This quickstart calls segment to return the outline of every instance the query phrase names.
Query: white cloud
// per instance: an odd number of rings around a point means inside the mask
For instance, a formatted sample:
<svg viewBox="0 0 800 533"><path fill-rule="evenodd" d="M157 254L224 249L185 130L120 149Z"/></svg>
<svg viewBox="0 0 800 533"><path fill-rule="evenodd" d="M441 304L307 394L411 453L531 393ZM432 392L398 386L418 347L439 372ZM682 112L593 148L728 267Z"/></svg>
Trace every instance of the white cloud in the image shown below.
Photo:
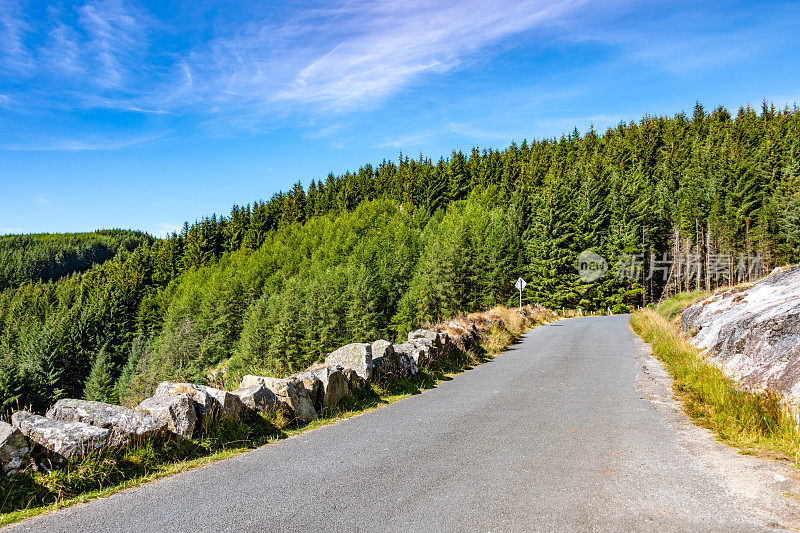
<svg viewBox="0 0 800 533"><path fill-rule="evenodd" d="M24 231L24 229L19 227L0 227L0 235L13 234L22 234Z"/></svg>
<svg viewBox="0 0 800 533"><path fill-rule="evenodd" d="M13 0L0 0L0 68L24 76L31 67L32 61L29 50L24 45L23 38L30 28L29 24L25 21L23 6L21 2Z"/></svg>
<svg viewBox="0 0 800 533"><path fill-rule="evenodd" d="M547 2L530 0L519 2L504 0L490 4L471 0L455 2L401 1L351 1L320 16L319 12L305 13L276 32L269 24L251 26L246 32L229 39L221 39L214 44L215 58L224 58L224 84L230 94L267 103L303 104L338 111L369 107L426 74L439 74L459 67L473 54L502 39L556 21L582 3L577 1ZM305 18L314 18L314 33L310 35L302 28ZM299 38L305 38L305 46L290 47ZM291 35L290 29L299 29L300 35Z"/></svg>
<svg viewBox="0 0 800 533"><path fill-rule="evenodd" d="M91 0L70 10L49 7L47 24L36 29L43 34L40 46L26 46L22 36L28 29L22 8L11 0L1 0L5 65L28 66L42 82L41 98L46 105L101 107L155 113L190 109L203 112L211 123L237 115L238 127L256 126L267 119L284 116L299 108L306 111L330 110L343 111L373 107L384 98L426 75L439 74L462 66L476 53L505 38L554 22L581 5L581 1L503 0L490 4L473 0L434 2L418 0L343 0L324 8L296 9L279 17L261 15L244 24L239 20L213 21L214 38L206 42L184 43L181 49L169 50L152 41L170 28L127 0Z"/></svg>
<svg viewBox="0 0 800 533"><path fill-rule="evenodd" d="M39 206L46 207L52 205L53 203L52 199L48 196L42 193L33 198L34 203L38 204Z"/></svg>
<svg viewBox="0 0 800 533"><path fill-rule="evenodd" d="M115 140L103 139L58 139L26 144L11 144L3 146L3 149L11 151L59 151L68 152L91 151L102 151L115 150L150 143L161 139L168 135L168 131L159 133L132 138Z"/></svg>
<svg viewBox="0 0 800 533"><path fill-rule="evenodd" d="M164 222L159 222L156 226L153 233L154 236L163 238L168 236L173 233L179 233L182 229L182 224L176 224Z"/></svg>

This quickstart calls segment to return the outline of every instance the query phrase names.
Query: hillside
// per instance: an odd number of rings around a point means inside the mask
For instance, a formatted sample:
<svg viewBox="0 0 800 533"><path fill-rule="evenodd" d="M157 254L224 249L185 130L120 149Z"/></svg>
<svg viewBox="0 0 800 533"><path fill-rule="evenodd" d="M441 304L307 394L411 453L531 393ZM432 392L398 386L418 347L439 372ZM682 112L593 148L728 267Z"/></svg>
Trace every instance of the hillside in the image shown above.
<svg viewBox="0 0 800 533"><path fill-rule="evenodd" d="M650 117L609 130L512 145L503 150L478 150L437 160L402 158L312 183L247 206L234 206L229 216L203 218L172 237L142 244L82 273L50 283L32 282L0 292L0 411L18 403L40 412L61 396L81 397L89 379L93 398L134 403L162 379L202 381L210 369L224 365L234 375L247 372L281 374L301 369L343 343L381 337L399 338L416 325L466 311L515 302L514 280L521 275L529 281L524 300L552 307L623 312L660 297L663 292L713 286L725 280L706 276L649 277L650 256L673 252L696 255L706 261L720 255L759 255L762 268L800 259L800 109L775 110L766 106L760 113L743 107L734 118L722 107L709 114L698 105L692 116ZM607 260L613 272L591 283L581 282L576 267L578 253L589 248ZM632 254L642 254L644 275L628 278L612 267Z"/></svg>
<svg viewBox="0 0 800 533"><path fill-rule="evenodd" d="M46 281L53 281L70 274L84 272L92 266L104 262L112 257L120 250L132 251L142 244L152 242L153 238L143 232L124 230L100 230L90 233L4 235L0 236L0 291L15 287L27 282Z"/></svg>

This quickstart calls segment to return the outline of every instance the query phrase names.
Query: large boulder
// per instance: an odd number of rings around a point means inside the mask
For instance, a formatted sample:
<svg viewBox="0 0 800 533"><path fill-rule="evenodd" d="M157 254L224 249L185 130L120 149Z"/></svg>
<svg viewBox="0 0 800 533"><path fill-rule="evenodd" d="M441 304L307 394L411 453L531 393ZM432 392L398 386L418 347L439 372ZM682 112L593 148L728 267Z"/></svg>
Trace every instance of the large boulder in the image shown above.
<svg viewBox="0 0 800 533"><path fill-rule="evenodd" d="M80 457L109 444L110 430L80 422L56 420L33 414L26 411L19 411L12 414L12 425L30 440L60 458L69 460Z"/></svg>
<svg viewBox="0 0 800 533"><path fill-rule="evenodd" d="M318 376L309 370L295 375L303 384L316 410L320 411L324 395L323 386Z"/></svg>
<svg viewBox="0 0 800 533"><path fill-rule="evenodd" d="M233 394L239 397L243 405L248 409L253 412L267 413L273 409L277 402L277 398L275 394L263 384L260 383L256 385L242 388L232 391Z"/></svg>
<svg viewBox="0 0 800 533"><path fill-rule="evenodd" d="M429 348L430 362L440 361L450 356L452 345L449 336L446 332L440 332L436 330L428 329L421 329L410 332L408 335L409 342L423 343Z"/></svg>
<svg viewBox="0 0 800 533"><path fill-rule="evenodd" d="M56 420L81 422L110 430L109 445L116 445L122 444L132 439L147 437L156 437L164 433L167 428L167 422L136 410L124 407L100 402L74 399L63 399L57 401L46 413L47 417Z"/></svg>
<svg viewBox="0 0 800 533"><path fill-rule="evenodd" d="M430 366L434 359L434 351L433 344L430 340L417 338L398 345L394 345L394 351L405 356L414 367L421 368Z"/></svg>
<svg viewBox="0 0 800 533"><path fill-rule="evenodd" d="M137 406L137 410L162 420L166 422L169 431L182 438L191 438L197 425L198 420L196 407L192 397L187 392L177 394L163 394L146 399Z"/></svg>
<svg viewBox="0 0 800 533"><path fill-rule="evenodd" d="M7 423L0 421L0 473L8 475L18 472L26 467L29 461L30 451L28 440L18 429Z"/></svg>
<svg viewBox="0 0 800 533"><path fill-rule="evenodd" d="M263 385L274 393L277 399L288 415L295 418L300 421L308 421L314 419L317 415L315 408L306 388L301 380L296 377L282 378L265 377L259 376L245 375L239 388L245 388L259 385Z"/></svg>
<svg viewBox="0 0 800 533"><path fill-rule="evenodd" d="M187 383L175 383L166 381L159 384L153 396L187 394L191 397L197 411L197 417L203 428L207 428L216 421L227 422L240 418L244 410L244 406L238 396L226 391L206 386Z"/></svg>
<svg viewBox="0 0 800 533"><path fill-rule="evenodd" d="M372 348L370 344L364 343L352 343L337 349L326 357L325 363L332 366L339 365L345 370L353 370L362 380L369 380L372 376Z"/></svg>
<svg viewBox="0 0 800 533"><path fill-rule="evenodd" d="M342 398L350 394L349 384L341 368L337 366L323 365L318 365L309 370L320 380L321 388L319 410L324 411L335 407Z"/></svg>
<svg viewBox="0 0 800 533"><path fill-rule="evenodd" d="M774 273L753 283L721 291L690 306L681 313L680 320L684 332L691 336L692 343L703 349L710 361L720 366L725 373L752 389L778 391L791 403L800 404L800 264L791 268Z"/></svg>
<svg viewBox="0 0 800 533"><path fill-rule="evenodd" d="M480 347L480 336L477 328L474 323L464 324L454 321L450 321L444 327L450 332L449 341L453 348L461 350L462 352L477 351Z"/></svg>
<svg viewBox="0 0 800 533"><path fill-rule="evenodd" d="M418 370L412 359L410 359L402 349L397 350L395 346L385 340L379 340L372 343L373 359L373 376L378 378L389 377L402 378L417 373Z"/></svg>

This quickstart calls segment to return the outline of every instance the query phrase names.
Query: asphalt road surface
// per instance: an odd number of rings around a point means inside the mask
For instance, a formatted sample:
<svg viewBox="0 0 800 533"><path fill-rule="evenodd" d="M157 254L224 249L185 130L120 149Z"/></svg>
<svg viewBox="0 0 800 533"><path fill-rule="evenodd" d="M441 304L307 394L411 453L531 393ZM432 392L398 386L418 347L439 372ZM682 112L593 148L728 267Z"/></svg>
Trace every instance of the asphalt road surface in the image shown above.
<svg viewBox="0 0 800 533"><path fill-rule="evenodd" d="M627 316L568 319L532 330L508 352L433 389L360 416L217 463L83 505L45 515L11 526L8 531L88 532L309 531L754 531L762 528L727 493L721 482L681 446L675 433L656 409L635 391L637 338L628 327Z"/></svg>

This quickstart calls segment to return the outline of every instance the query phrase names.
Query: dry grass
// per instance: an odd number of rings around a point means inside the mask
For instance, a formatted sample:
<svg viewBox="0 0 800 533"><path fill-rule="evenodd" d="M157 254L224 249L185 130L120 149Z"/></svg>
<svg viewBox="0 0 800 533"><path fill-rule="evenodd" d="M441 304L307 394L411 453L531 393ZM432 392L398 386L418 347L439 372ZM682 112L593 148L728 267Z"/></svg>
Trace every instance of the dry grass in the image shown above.
<svg viewBox="0 0 800 533"><path fill-rule="evenodd" d="M0 478L0 527L45 512L113 494L118 491L232 456L295 434L320 427L379 407L436 386L440 382L480 364L508 347L526 330L544 321L558 318L548 311L524 311L522 316L516 309L496 308L490 312L474 314L480 318L480 346L470 345L469 349L452 353L448 358L409 378L374 382L344 399L331 411L305 425L299 425L284 418L278 409L268 416L220 427L215 427L201 436L190 440L143 441L121 453L96 453L62 470L47 473L28 470L21 474ZM238 386L238 377L218 373L215 384ZM468 335L463 329L449 328L458 346L458 336Z"/></svg>
<svg viewBox="0 0 800 533"><path fill-rule="evenodd" d="M668 302L660 307L659 312L651 309L642 310L631 317L631 327L652 347L653 353L663 363L674 380L673 388L685 411L697 424L715 431L721 441L739 448L744 453L767 453L776 452L793 460L796 466L800 467L800 436L796 419L789 413L778 394L758 392L747 390L724 375L722 371L700 355L700 351L685 340L677 326L667 318L687 301L683 297L680 302Z"/></svg>

